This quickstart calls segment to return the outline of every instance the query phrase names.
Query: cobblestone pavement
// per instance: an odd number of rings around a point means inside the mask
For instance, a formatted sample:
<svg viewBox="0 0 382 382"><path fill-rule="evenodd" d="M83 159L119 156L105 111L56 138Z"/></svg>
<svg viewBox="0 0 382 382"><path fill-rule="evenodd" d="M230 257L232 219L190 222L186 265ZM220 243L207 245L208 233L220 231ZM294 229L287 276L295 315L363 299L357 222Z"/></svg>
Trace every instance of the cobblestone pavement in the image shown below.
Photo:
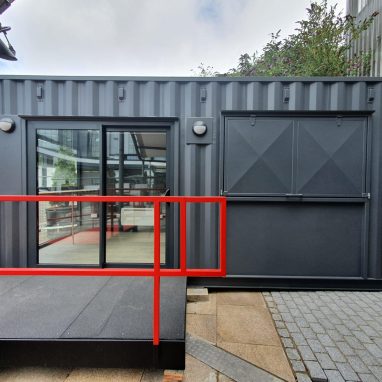
<svg viewBox="0 0 382 382"><path fill-rule="evenodd" d="M263 294L269 308L291 364L299 382L312 381L328 381L332 382L349 381L382 381L382 292L365 292L319 291L317 292L267 292Z"/></svg>

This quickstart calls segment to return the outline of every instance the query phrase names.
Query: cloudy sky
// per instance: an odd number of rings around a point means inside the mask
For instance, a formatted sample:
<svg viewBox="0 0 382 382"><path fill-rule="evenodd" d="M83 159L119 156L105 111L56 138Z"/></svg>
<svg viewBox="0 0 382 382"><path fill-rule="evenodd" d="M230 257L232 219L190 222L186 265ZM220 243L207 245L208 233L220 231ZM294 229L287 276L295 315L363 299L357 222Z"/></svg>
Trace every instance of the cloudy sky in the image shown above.
<svg viewBox="0 0 382 382"><path fill-rule="evenodd" d="M0 74L98 75L135 75L185 76L192 75L191 69L196 69L201 62L212 66L219 71L225 71L236 65L238 57L245 52L251 53L262 48L269 39L271 33L281 29L284 35L291 34L296 26L295 22L305 17L309 0L81 0L17 0L0 18L0 23L13 27L8 36L17 52L18 62L0 61ZM338 10L345 10L345 0L328 0L330 4L338 3Z"/></svg>

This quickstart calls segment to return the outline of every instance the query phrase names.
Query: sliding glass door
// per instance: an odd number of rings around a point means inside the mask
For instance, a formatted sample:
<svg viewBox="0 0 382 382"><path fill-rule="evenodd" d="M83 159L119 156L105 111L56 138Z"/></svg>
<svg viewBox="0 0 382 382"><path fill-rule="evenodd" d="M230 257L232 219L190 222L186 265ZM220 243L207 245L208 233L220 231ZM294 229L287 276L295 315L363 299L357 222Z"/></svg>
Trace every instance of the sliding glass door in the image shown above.
<svg viewBox="0 0 382 382"><path fill-rule="evenodd" d="M98 130L37 129L37 194L42 195L79 196L100 194L100 168L99 147L100 139ZM98 203L76 202L39 202L38 207L38 264L99 264L100 223Z"/></svg>
<svg viewBox="0 0 382 382"><path fill-rule="evenodd" d="M30 194L71 196L100 195L151 196L170 195L171 181L169 161L170 153L170 130L167 126L161 127L120 126L110 127L89 123L63 123L33 122L29 127L28 137L29 145L28 181ZM153 203L130 202L126 203L52 202L39 202L29 208L29 221L36 226L36 235L30 235L30 248L37 249L31 255L29 263L33 265L51 266L93 266L97 267L114 266L150 267L153 263L154 241L154 222ZM172 206L162 202L160 215L161 227L161 260L164 265L171 266L170 247L174 237L168 233L173 227Z"/></svg>
<svg viewBox="0 0 382 382"><path fill-rule="evenodd" d="M169 187L167 173L167 135L166 131L158 132L140 130L118 131L113 130L106 133L107 154L106 171L107 178L106 187L107 195L143 196L157 196L164 195L169 192ZM142 202L134 203L111 203L107 205L106 254L106 263L153 264L154 240L154 212L153 203ZM161 216L161 258L164 263L166 252L166 225L167 209L166 205L162 205Z"/></svg>

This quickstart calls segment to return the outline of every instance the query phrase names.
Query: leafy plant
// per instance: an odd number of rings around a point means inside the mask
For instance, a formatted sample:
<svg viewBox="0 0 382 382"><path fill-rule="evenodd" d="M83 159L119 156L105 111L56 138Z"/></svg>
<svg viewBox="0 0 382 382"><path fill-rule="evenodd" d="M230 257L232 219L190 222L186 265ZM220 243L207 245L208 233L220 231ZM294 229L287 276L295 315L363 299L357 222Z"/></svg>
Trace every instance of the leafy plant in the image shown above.
<svg viewBox="0 0 382 382"><path fill-rule="evenodd" d="M372 52L361 52L357 55L350 56L349 52L353 44L371 25L378 11L361 21L356 21L355 17L350 15L343 16L337 12L337 5L329 7L326 0L319 2L312 2L307 10L307 19L296 22L298 26L295 33L282 40L280 30L271 34L271 39L260 53L256 52L252 55L246 53L240 56L238 66L223 74L215 73L215 75L234 76L333 76L370 75ZM201 77L212 67L199 66Z"/></svg>
<svg viewBox="0 0 382 382"><path fill-rule="evenodd" d="M52 183L53 187L57 188L66 187L73 187L77 186L76 164L73 153L68 147L60 146L58 153L59 154L55 161L54 165L55 169L54 173L52 177Z"/></svg>

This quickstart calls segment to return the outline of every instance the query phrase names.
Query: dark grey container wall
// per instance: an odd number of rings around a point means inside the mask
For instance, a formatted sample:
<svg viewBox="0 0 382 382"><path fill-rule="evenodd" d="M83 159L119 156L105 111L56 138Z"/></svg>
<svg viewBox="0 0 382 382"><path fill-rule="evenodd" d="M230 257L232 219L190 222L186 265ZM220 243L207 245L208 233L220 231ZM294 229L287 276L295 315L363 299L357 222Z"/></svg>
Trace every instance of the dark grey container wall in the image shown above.
<svg viewBox="0 0 382 382"><path fill-rule="evenodd" d="M371 189L367 276L371 278L381 278L382 265L381 256L382 209L380 197L382 173L381 152L382 139L381 132L382 80L378 78L201 78L77 77L10 76L0 76L0 116L13 116L54 117L58 120L62 117L101 117L111 121L118 117L178 117L180 122L179 163L179 193L185 195L218 195L221 189L219 173L223 168L220 154L221 111L278 111L289 112L296 111L315 112L374 111L369 121L372 132L372 144L370 161ZM216 255L216 247L214 225L216 221L216 211L212 208L206 208L200 212L190 211L189 223L190 251L189 255L194 265L205 266L211 264ZM8 136L12 139L14 166L13 175L7 181L7 189L1 189L1 193L25 193L25 156L22 135L25 123L18 120L16 132ZM11 236L0 227L0 266L21 265L26 245L21 238L22 251L18 249L18 224L26 229L26 221L20 217ZM185 121L187 117L214 117L213 141L211 145L186 144ZM20 212L7 212L1 207L1 223L17 220L17 216L25 215L24 206L20 206ZM0 150L0 182L10 167L5 151ZM191 221L194 213L201 218L203 229L191 231ZM289 87L289 101L284 103L285 87ZM2 133L0 137L0 149L4 143L7 135ZM119 88L124 88L124 99L118 99ZM206 91L206 100L201 99L201 90ZM37 97L37 91L42 87L42 98ZM211 240L204 240L203 234Z"/></svg>

